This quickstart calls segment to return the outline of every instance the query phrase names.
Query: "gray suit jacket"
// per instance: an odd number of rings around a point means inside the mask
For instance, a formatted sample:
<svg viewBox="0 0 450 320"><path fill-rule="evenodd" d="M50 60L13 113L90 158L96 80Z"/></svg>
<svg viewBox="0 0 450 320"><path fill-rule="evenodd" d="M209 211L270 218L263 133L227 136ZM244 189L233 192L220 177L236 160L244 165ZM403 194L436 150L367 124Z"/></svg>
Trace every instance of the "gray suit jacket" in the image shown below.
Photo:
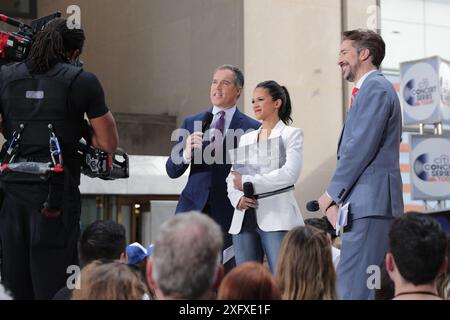
<svg viewBox="0 0 450 320"><path fill-rule="evenodd" d="M354 219L370 216L400 216L403 212L402 182L399 163L399 149L401 140L402 124L400 103L397 94L392 85L380 72L376 71L369 75L363 83L353 102L353 106L348 113L338 146L338 158L336 170L327 189L328 193L337 204L350 202L350 210Z"/></svg>

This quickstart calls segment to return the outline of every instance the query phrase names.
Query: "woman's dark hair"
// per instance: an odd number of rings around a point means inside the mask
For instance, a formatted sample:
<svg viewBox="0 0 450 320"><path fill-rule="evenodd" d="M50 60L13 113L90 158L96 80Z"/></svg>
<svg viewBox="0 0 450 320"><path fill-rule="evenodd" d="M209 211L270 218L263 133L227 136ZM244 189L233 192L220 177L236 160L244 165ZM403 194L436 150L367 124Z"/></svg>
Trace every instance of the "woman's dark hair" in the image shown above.
<svg viewBox="0 0 450 320"><path fill-rule="evenodd" d="M263 88L267 90L273 101L280 99L282 102L282 104L278 111L278 113L280 120L287 125L291 124L293 120L292 121L291 114L292 110L290 96L286 87L280 85L276 82L272 80L268 80L270 81L265 81L258 84L255 88Z"/></svg>
<svg viewBox="0 0 450 320"><path fill-rule="evenodd" d="M68 29L66 19L62 18L58 18L53 20L46 25L43 30L37 33L33 43L29 57L33 64L32 71L34 73L43 73L49 70L58 62L68 62L66 55L68 53L72 54L76 50L82 50L85 39L84 31L82 29L72 28Z"/></svg>

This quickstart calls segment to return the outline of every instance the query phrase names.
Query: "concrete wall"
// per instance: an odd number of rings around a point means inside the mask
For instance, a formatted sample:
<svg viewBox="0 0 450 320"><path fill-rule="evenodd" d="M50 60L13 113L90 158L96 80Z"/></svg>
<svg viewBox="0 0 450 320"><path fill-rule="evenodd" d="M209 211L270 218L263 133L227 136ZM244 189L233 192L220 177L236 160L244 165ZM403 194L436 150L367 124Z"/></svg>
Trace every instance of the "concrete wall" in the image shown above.
<svg viewBox="0 0 450 320"><path fill-rule="evenodd" d="M242 0L130 0L126 1L106 0L100 1L76 0L81 9L82 24L87 36L86 48L83 57L87 69L97 74L103 83L112 111L142 114L169 114L181 117L202 110L209 105L209 88L213 70L217 65L227 62L242 65L243 53L242 14ZM67 6L75 2L71 0L40 0L38 12L42 15L58 9L64 12Z"/></svg>
<svg viewBox="0 0 450 320"><path fill-rule="evenodd" d="M375 29L379 28L380 21L379 8L379 0L342 0L344 9L344 29L348 30L361 28L370 29Z"/></svg>
<svg viewBox="0 0 450 320"><path fill-rule="evenodd" d="M127 1L107 0L58 0L40 0L38 4L38 15L41 16L60 9L64 15L68 6L75 3L81 8L81 22L87 36L85 51L82 57L86 69L95 73L103 84L110 109L114 112L135 114L137 120L142 113L147 119L152 115L166 115L175 116L179 124L186 115L202 111L210 104L209 93L213 70L217 66L224 63L230 63L243 66L243 15L242 0L131 0ZM154 118L151 126L146 125L147 135L141 136L143 126L119 125L122 147L137 150L138 154L167 155L170 149L170 135L176 124L170 125L165 120L158 126L158 117ZM151 145L160 145L153 149ZM131 146L127 141L134 141Z"/></svg>

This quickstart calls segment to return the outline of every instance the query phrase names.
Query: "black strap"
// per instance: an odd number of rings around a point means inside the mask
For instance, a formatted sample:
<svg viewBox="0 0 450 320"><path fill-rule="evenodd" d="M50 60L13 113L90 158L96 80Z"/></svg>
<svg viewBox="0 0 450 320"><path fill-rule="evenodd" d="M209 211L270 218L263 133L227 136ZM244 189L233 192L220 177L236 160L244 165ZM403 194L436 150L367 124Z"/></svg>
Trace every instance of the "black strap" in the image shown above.
<svg viewBox="0 0 450 320"><path fill-rule="evenodd" d="M277 190L260 194L254 196L255 199L259 199L266 198L272 196L290 191L295 189L295 186L293 185Z"/></svg>

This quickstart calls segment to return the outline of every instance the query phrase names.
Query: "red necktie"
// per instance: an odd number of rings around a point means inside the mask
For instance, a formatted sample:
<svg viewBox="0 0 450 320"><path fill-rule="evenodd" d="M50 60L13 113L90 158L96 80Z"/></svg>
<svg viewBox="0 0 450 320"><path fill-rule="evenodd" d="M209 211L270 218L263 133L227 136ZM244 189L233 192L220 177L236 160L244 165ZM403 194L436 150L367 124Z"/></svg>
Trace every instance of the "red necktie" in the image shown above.
<svg viewBox="0 0 450 320"><path fill-rule="evenodd" d="M360 88L354 87L352 93L351 99L349 107L349 109L351 109L354 99L356 95L359 90L359 89Z"/></svg>

